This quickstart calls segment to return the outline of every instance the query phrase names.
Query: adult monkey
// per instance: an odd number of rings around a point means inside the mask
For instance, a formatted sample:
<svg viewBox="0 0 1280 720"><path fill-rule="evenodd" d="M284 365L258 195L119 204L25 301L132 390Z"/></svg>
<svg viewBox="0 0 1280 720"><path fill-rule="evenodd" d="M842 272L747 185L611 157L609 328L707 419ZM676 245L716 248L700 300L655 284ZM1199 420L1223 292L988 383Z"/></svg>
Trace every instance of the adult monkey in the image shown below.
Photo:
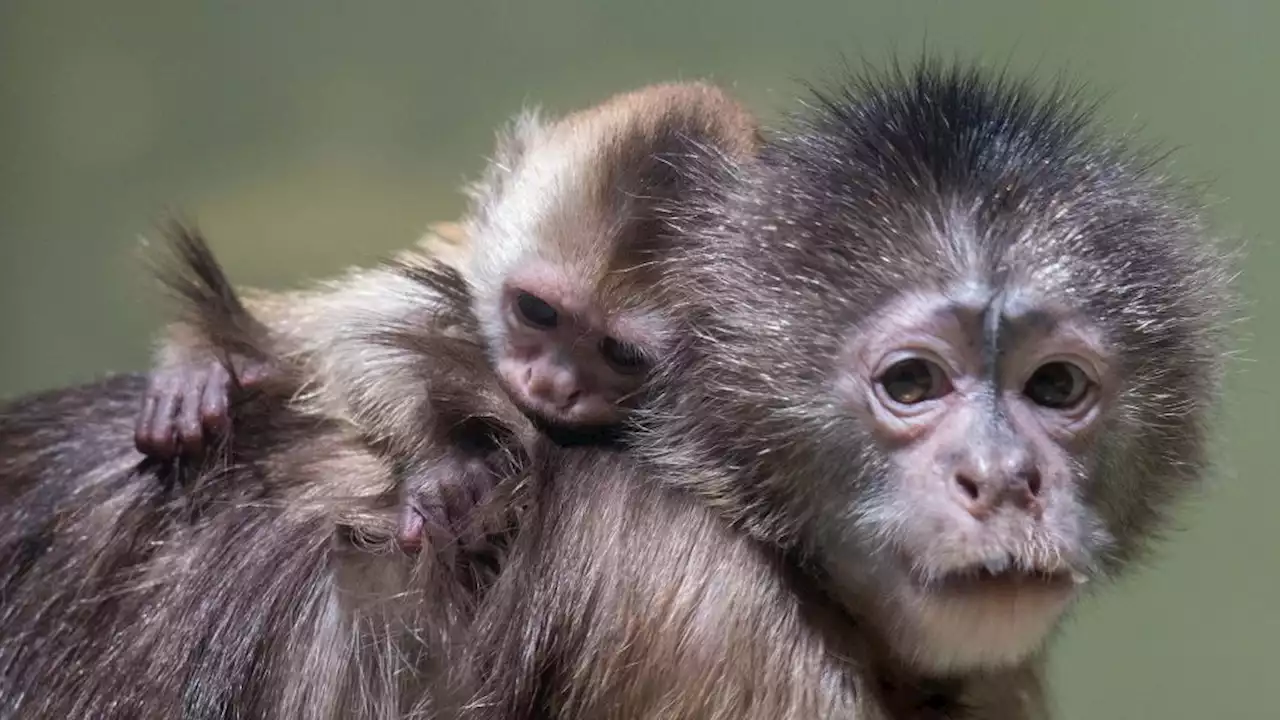
<svg viewBox="0 0 1280 720"><path fill-rule="evenodd" d="M758 164L747 169L710 165L707 202L688 210L688 243L670 261L682 298L671 299L672 310L692 318L688 344L665 365L641 443L648 467L613 471L629 500L623 503L569 481L559 484L536 526L554 538L525 534L515 556L540 570L504 573L490 599L485 643L501 648L487 687L498 717L928 717L1015 718L1044 714L1038 670L1047 638L1088 582L1112 578L1139 558L1173 503L1206 473L1208 421L1219 395L1231 294L1227 255L1206 236L1189 195L1140 154L1097 135L1076 95L1062 90L1047 94L973 69L924 62L913 70L861 77L813 102L814 109L768 142ZM703 513L644 486L655 475L701 499ZM539 593L540 582L583 569L587 580Z"/></svg>
<svg viewBox="0 0 1280 720"><path fill-rule="evenodd" d="M695 333L665 368L647 425L643 463L587 450L549 451L510 564L482 603L464 658L483 691L457 714L502 717L1025 717L1039 714L1037 659L1044 639L1085 578L1106 578L1132 561L1180 490L1203 474L1207 414L1217 393L1228 291L1224 263L1174 188L1139 158L1094 138L1066 95L1043 97L972 71L926 64L914 71L863 80L822 103L809 120L771 141L759 164L710 182L714 197L689 211L691 246L677 259L672 310L689 315ZM197 716L267 713L277 691L302 715L389 715L402 711L405 687L392 683L348 693L342 705L311 703L324 671L348 678L392 653L321 643L352 616L341 613L292 630L308 642L274 643L266 632L289 614L266 600L332 593L329 557L305 554L297 589L270 582L301 545L255 530L194 536L227 553L257 550L199 587L227 585L267 617L249 628L212 602L190 623L166 616L190 638L244 637L263 649L239 657L211 644L171 657L178 668L147 679L170 697L217 696L190 711ZM100 591L53 619L36 602L6 606L36 619L18 642L30 654L57 618L76 620L83 649L60 644L70 669L49 662L46 680L98 710L111 698L112 654L138 645L115 600ZM40 583L39 537L9 535L5 551L28 553L8 588ZM156 574L162 593L194 594L181 584L193 576ZM105 620L119 633L104 640L88 629ZM47 511L30 497L19 510L38 517ZM684 488L670 492L652 484L654 476ZM97 678L96 695L74 681ZM319 655L291 656L301 645Z"/></svg>

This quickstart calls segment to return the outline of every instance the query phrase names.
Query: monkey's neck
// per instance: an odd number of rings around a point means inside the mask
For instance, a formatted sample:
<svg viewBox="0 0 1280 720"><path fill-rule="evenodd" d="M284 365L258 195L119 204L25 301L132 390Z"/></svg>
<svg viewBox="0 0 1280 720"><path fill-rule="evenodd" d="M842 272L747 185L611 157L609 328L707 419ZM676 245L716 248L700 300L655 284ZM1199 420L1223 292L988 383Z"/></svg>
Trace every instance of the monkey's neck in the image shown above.
<svg viewBox="0 0 1280 720"><path fill-rule="evenodd" d="M872 688L889 717L919 720L938 720L969 717L965 696L967 682L964 676L937 677L924 674L897 660L885 640L874 631L878 622L859 610L861 604L832 593L829 588L836 587L828 572L798 546L779 551L778 560L787 573L790 585L804 600L805 613L811 621L835 630L824 634L830 638L857 638L857 646L835 648L842 656L856 658L873 679Z"/></svg>

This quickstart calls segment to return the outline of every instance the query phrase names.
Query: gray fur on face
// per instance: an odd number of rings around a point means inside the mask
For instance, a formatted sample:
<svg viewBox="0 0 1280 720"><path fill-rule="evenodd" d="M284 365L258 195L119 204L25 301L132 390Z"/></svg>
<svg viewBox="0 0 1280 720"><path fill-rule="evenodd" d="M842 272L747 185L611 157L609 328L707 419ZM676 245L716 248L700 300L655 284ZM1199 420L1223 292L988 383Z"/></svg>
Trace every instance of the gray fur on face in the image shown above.
<svg viewBox="0 0 1280 720"><path fill-rule="evenodd" d="M887 527L875 518L902 477L880 442L834 394L842 349L907 292L1004 297L1002 307L1054 305L1073 309L1101 332L1122 383L1099 440L1079 455L1079 501L1101 526L1089 551L1103 574L1122 568L1157 528L1172 499L1205 472L1206 418L1218 391L1228 293L1224 256L1209 242L1182 193L1141 158L1092 136L1069 93L1044 97L977 73L928 65L918 70L863 79L827 97L770 142L758 160L707 165L703 199L671 210L671 222L688 230L663 281L673 315L687 317L688 337L657 378L638 456L535 446L533 469L514 492L523 512L510 552L472 572L482 593L428 559L412 562L389 550L396 470L339 423L299 414L288 405L288 382L244 415L224 476L177 497L131 448L132 418L144 390L142 378L124 377L19 401L0 414L0 715L19 717L484 717L805 718L817 716L1026 718L1042 716L1038 657L1010 667L939 680L905 667L884 649L865 586L847 587L828 572L841 560L869 566L858 582L875 583ZM398 326L387 328L379 342L423 352ZM430 364L407 363L401 372L430 372ZM409 268L399 278L436 283Z"/></svg>
<svg viewBox="0 0 1280 720"><path fill-rule="evenodd" d="M1081 94L1061 86L1046 92L974 69L925 61L913 69L857 77L835 91L815 93L806 111L769 139L756 163L735 164L712 158L700 169L708 193L675 213L690 242L672 252L672 302L688 320L686 343L659 372L656 397L645 419L648 453L669 475L758 539L796 551L840 576L837 590L856 605L893 593L888 565L901 563L904 539L926 515L904 503L901 489L925 469L902 466L891 446L835 392L848 372L843 354L892 309L945 301L999 308L1026 319L1045 309L1085 326L1105 347L1110 395L1099 429L1067 448L1074 477L1054 526L1027 536L1019 550L1052 561L1064 556L1081 573L1104 578L1124 569L1161 530L1171 506L1207 474L1208 423L1218 400L1232 303L1229 256L1205 231L1193 195L1142 152L1099 134ZM930 558L907 557L908 566L929 567Z"/></svg>

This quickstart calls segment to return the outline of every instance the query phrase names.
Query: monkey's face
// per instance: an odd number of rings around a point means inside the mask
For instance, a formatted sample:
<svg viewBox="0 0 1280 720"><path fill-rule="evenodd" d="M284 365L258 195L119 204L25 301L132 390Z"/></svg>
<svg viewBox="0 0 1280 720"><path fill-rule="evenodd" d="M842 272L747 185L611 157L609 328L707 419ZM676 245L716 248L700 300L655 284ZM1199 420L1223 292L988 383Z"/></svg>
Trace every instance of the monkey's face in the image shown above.
<svg viewBox="0 0 1280 720"><path fill-rule="evenodd" d="M500 318L499 335L492 350L498 375L515 402L525 410L554 425L571 428L621 424L651 365L655 342L636 322L628 323L628 315L607 313L607 307L593 297L590 284L573 278L553 266L535 261L512 273L502 287L496 312Z"/></svg>
<svg viewBox="0 0 1280 720"><path fill-rule="evenodd" d="M1225 264L1176 187L1167 186L1144 159L1092 139L1072 105L964 72L927 67L914 74L871 81L835 98L818 98L812 117L772 140L755 165L730 172L695 211L711 218L670 267L673 291L693 298L688 342L656 376L664 380L652 416L652 457L749 533L807 554L830 574L835 591L871 620L903 659L936 672L1015 663L1035 653L1087 580L1105 579L1126 567L1159 530L1175 500L1206 473L1207 417L1218 395L1229 288Z"/></svg>
<svg viewBox="0 0 1280 720"><path fill-rule="evenodd" d="M847 567L836 549L834 571L852 583L870 585L901 647L936 671L1016 662L1037 648L1095 568L1095 558L1112 543L1104 524L1082 497L1097 465L1099 430L1115 405L1120 379L1112 352L1093 323L1032 290L966 285L935 294L917 293L895 299L849 337L837 360L834 382L838 400L884 462L868 496L848 499L856 523L829 526L832 548L855 546L871 552L879 561Z"/></svg>
<svg viewBox="0 0 1280 720"><path fill-rule="evenodd" d="M1109 294L1133 288L1118 278L1078 296L1089 264L1065 273L1062 284L1050 285L1042 271L1056 262L1039 253L1024 265L1012 247L1001 271L942 269L956 280L920 277L914 290L846 257L828 264L811 256L761 262L749 301L711 306L673 374L685 397L666 396L656 416L669 426L657 452L674 459L700 458L713 480L694 487L766 539L795 543L822 565L850 606L871 614L901 658L929 672L948 672L1016 664L1035 654L1082 591L1124 567L1156 530L1179 490L1199 479L1205 464L1204 412L1213 398L1217 369L1199 312L1175 297L1164 299L1172 316L1186 314L1162 327L1144 324L1136 306ZM724 296L741 280L724 271ZM887 299L865 304L865 294Z"/></svg>

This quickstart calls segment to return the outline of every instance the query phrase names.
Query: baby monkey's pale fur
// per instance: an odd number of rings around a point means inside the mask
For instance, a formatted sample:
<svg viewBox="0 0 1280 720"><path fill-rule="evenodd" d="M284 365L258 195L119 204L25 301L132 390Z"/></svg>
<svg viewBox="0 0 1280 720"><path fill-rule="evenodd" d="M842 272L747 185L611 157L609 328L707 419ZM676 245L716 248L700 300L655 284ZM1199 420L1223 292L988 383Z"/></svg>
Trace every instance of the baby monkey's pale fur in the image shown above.
<svg viewBox="0 0 1280 720"><path fill-rule="evenodd" d="M0 411L0 716L21 717L227 717L716 720L1027 720L1048 714L1041 679L1046 641L1076 598L1131 568L1165 527L1175 502L1204 478L1232 303L1228 254L1207 236L1194 199L1141 154L1098 135L1077 95L931 61L909 71L869 72L819 94L749 161L681 166L706 186L689 192L655 289L680 330L634 414L627 450L560 446L533 432L512 487L517 529L493 570L456 595L434 577L435 554L380 553L392 499L381 493L398 471L339 423L301 416L285 390L249 398L223 482L196 482L179 498L165 488L170 466L137 461L125 438L143 384L130 376L25 399ZM331 325L344 353L353 396L422 432L394 390L477 403L493 376L454 372L470 393L457 393L442 365L484 369L484 350L447 335L474 325L458 275L405 263L368 297L384 299ZM204 262L195 314L214 312L233 295ZM311 510L295 498L319 486L368 494ZM498 391L489 409L512 427L527 419ZM464 312L427 312L410 301L439 296Z"/></svg>
<svg viewBox="0 0 1280 720"><path fill-rule="evenodd" d="M268 327L275 357L297 364L309 381L299 399L303 412L351 424L371 441L405 454L421 446L422 411L430 412L430 392L409 369L420 360L410 350L376 339L380 329L418 326L425 336L458 331L437 321L441 297L400 270L435 256L463 271L471 291L472 307L500 385L523 411L549 426L578 429L615 425L622 420L651 363L670 341L665 313L648 290L655 279L652 261L669 235L664 226L665 207L679 198L686 175L677 168L684 158L709 151L735 159L751 155L760 141L755 122L744 108L715 86L693 82L654 85L616 96L599 105L547 123L536 110L521 113L499 137L496 150L480 180L467 189L471 205L462 223L438 226L387 266L356 269L303 291L246 294L247 307ZM203 449L205 433L226 430L231 377L197 332L180 322L171 325L159 350L153 380L138 424L137 447L151 455L194 454ZM270 369L246 363L239 382L249 386Z"/></svg>

